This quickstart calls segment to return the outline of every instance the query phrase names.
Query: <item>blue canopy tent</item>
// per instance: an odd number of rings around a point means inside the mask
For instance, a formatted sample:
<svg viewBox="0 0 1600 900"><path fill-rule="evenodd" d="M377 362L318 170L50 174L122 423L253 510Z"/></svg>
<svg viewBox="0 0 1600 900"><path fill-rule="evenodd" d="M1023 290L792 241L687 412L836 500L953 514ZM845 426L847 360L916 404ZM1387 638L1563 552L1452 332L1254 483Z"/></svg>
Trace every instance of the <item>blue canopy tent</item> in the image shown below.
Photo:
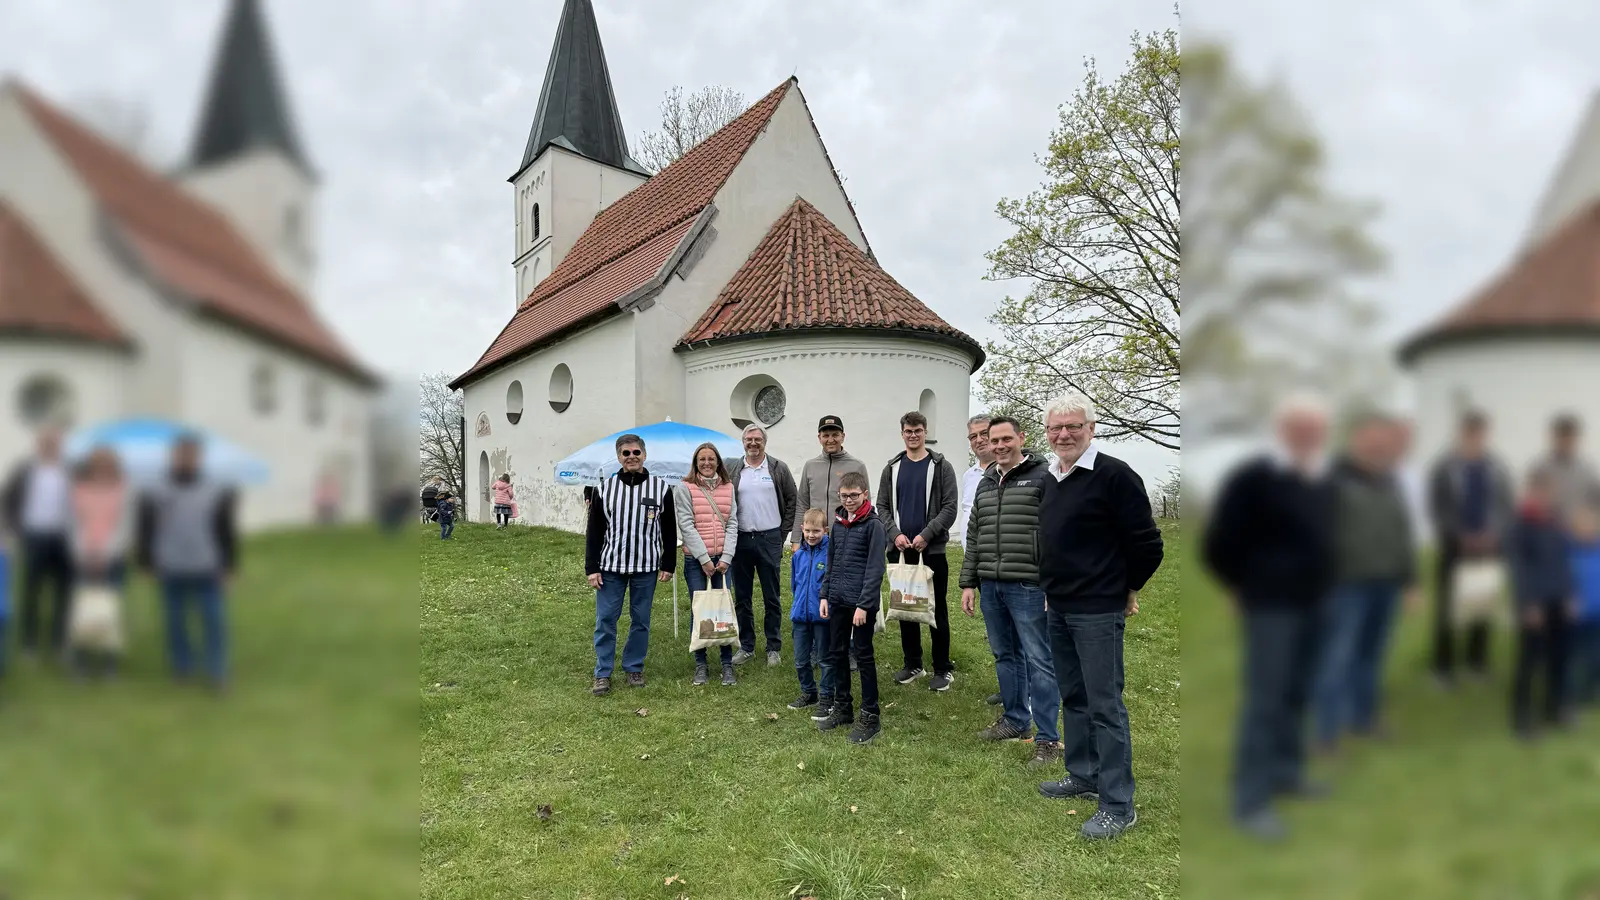
<svg viewBox="0 0 1600 900"><path fill-rule="evenodd" d="M713 430L674 422L669 418L663 422L616 432L586 446L556 464L554 476L557 484L573 486L597 486L621 467L616 457L616 440L624 434L636 434L645 442L647 470L653 475L676 481L687 476L692 466L692 455L698 446L707 442L713 443L724 458L743 456L742 441ZM677 578L673 579L674 636L678 634Z"/></svg>
<svg viewBox="0 0 1600 900"><path fill-rule="evenodd" d="M269 481L270 470L263 461L235 445L209 433L174 422L150 418L112 421L81 429L68 436L63 450L69 462L80 462L99 447L107 447L116 453L124 472L135 482L148 482L159 478L169 467L172 447L181 435L192 435L200 440L201 472L210 478L232 484L256 485Z"/></svg>

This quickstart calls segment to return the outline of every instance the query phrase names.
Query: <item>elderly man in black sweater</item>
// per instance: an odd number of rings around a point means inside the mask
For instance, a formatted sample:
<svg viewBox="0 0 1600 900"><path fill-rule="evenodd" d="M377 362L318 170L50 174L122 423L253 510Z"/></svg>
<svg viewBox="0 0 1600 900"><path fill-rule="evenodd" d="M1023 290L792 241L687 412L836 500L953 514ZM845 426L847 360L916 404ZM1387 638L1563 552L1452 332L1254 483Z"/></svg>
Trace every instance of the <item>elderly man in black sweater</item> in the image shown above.
<svg viewBox="0 0 1600 900"><path fill-rule="evenodd" d="M1304 778L1306 712L1318 651L1318 618L1334 578L1335 493L1325 454L1330 413L1320 397L1301 394L1282 404L1277 416L1279 449L1243 464L1228 477L1206 531L1204 557L1241 612L1244 631L1243 693L1233 789L1233 815L1242 829L1263 839L1281 839L1285 828L1270 805L1276 797L1316 793Z"/></svg>
<svg viewBox="0 0 1600 900"><path fill-rule="evenodd" d="M1047 603L1048 636L1061 696L1063 753L1067 775L1060 781L1041 784L1041 794L1057 799L1098 795L1099 810L1082 827L1082 834L1089 839L1114 838L1136 822L1129 718L1122 696L1124 685L1123 647L1126 617L1138 613L1137 595L1161 564L1165 548L1142 479L1124 462L1093 447L1096 413L1092 401L1074 390L1055 400L1046 410L1046 432L1053 454L1039 508L1040 576Z"/></svg>

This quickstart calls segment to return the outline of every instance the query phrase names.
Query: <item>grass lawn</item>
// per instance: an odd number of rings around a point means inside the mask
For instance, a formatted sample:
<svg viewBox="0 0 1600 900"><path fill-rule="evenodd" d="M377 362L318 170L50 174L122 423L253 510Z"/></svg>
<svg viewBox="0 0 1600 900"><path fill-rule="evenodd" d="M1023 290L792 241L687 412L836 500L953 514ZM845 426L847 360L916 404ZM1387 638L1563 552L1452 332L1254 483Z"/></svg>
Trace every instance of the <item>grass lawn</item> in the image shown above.
<svg viewBox="0 0 1600 900"><path fill-rule="evenodd" d="M1119 841L1089 845L1076 834L1094 804L1050 802L1037 795L1037 783L1060 774L1026 769L1028 745L984 745L975 735L996 716L983 700L996 686L981 622L957 613L952 617L957 680L949 694L933 694L924 679L902 688L887 677L902 664L897 635L877 638L884 732L869 746L848 746L842 734L819 734L805 713L784 708L798 693L785 617L783 665L769 669L758 658L740 669L740 685L692 687L686 590L680 581L681 633L673 636L670 585L661 585L654 608L646 687L590 697L594 595L583 581L581 537L549 530L466 525L450 543L422 533L422 893L429 898L756 899L809 895L825 900L864 898L1177 897L1179 864L1177 535L1169 532L1168 561L1147 590L1126 635L1127 700L1132 718L1140 823Z"/></svg>
<svg viewBox="0 0 1600 900"><path fill-rule="evenodd" d="M233 691L220 699L196 687L179 687L168 679L155 599L145 578L135 578L127 607L131 654L121 678L110 684L77 684L50 670L16 663L0 686L0 897L28 900L98 900L102 898L393 898L416 893L416 707L408 685L415 672L415 556L407 538L388 539L360 530L282 534L248 541L242 552L243 570L229 605L233 635Z"/></svg>
<svg viewBox="0 0 1600 900"><path fill-rule="evenodd" d="M1392 649L1388 674L1388 717L1396 733L1392 744L1353 746L1344 758L1314 767L1313 774L1335 784L1335 796L1319 804L1284 807L1295 836L1284 847L1262 850L1226 828L1227 792L1237 697L1237 650L1235 622L1215 587L1193 565L1184 574L1183 666L1184 898L1405 898L1409 900L1595 900L1600 894L1600 723L1594 715L1576 732L1526 747L1509 737L1507 677L1513 647L1504 633L1494 648L1495 681L1447 694L1436 689L1427 673L1429 614L1424 608L1407 613Z"/></svg>

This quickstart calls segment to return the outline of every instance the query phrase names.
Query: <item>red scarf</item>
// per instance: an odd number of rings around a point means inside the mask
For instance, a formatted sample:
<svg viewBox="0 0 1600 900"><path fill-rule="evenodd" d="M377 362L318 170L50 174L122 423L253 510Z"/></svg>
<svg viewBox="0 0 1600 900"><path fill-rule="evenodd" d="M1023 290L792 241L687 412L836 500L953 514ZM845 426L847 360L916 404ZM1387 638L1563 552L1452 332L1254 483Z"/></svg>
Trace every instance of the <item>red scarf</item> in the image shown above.
<svg viewBox="0 0 1600 900"><path fill-rule="evenodd" d="M847 516L847 514L842 514L837 517L838 523L848 526L852 526L863 520L866 516L872 512L872 507L870 501L864 500L853 516Z"/></svg>

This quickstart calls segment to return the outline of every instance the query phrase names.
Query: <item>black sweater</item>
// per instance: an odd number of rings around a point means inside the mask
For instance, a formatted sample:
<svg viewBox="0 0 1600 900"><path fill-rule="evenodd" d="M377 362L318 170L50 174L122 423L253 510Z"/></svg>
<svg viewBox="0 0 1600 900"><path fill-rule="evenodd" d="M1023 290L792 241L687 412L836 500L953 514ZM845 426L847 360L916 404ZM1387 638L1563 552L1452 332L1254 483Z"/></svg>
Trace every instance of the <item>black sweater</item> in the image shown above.
<svg viewBox="0 0 1600 900"><path fill-rule="evenodd" d="M1330 589L1334 575L1335 488L1330 478L1310 480L1262 456L1237 468L1224 485L1206 532L1204 555L1208 565L1245 608L1308 609L1319 603Z"/></svg>
<svg viewBox="0 0 1600 900"><path fill-rule="evenodd" d="M1043 473L1045 487L1039 508L1041 586L1051 610L1065 614L1097 614L1124 610L1129 592L1141 590L1162 563L1165 548L1142 480L1125 462L1100 452L1090 468L1077 468L1058 482L1050 472Z"/></svg>

